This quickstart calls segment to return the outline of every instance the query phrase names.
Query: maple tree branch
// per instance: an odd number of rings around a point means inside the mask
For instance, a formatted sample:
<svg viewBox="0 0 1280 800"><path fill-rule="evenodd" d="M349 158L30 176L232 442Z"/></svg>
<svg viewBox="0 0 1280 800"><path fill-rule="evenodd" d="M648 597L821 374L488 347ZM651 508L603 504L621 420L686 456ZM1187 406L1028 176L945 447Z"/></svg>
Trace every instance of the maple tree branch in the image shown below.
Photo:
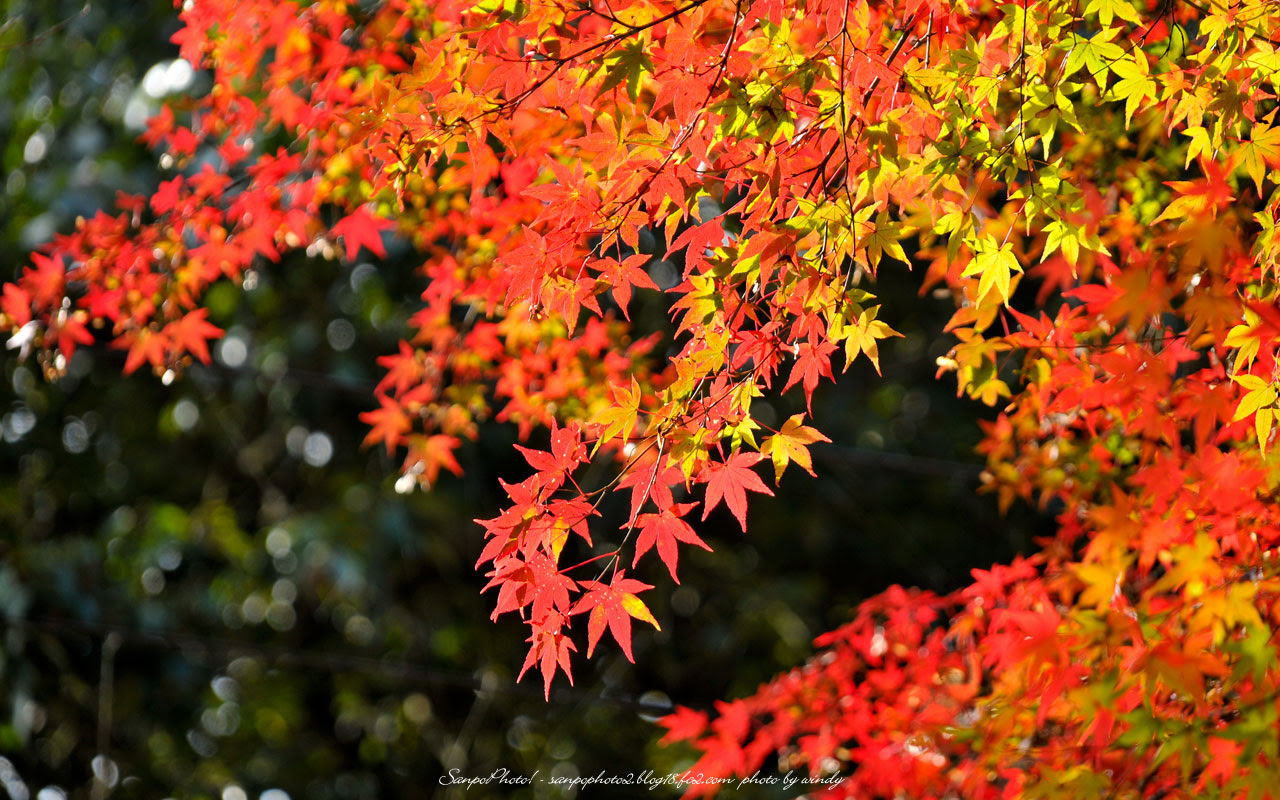
<svg viewBox="0 0 1280 800"><path fill-rule="evenodd" d="M615 550L592 557L573 565L559 569L562 575L580 567L588 565L598 560L606 558L617 557L620 553L620 548Z"/></svg>

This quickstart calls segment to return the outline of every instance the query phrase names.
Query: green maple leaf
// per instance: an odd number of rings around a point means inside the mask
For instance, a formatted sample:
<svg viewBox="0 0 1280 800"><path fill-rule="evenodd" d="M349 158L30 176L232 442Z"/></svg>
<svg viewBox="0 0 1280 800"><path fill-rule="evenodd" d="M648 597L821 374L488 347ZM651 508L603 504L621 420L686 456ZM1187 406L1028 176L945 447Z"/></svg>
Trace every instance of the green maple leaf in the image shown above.
<svg viewBox="0 0 1280 800"><path fill-rule="evenodd" d="M614 54L604 59L607 67L605 79L599 90L598 96L619 85L625 80L630 98L634 101L638 98L641 78L644 74L653 72L653 64L641 41L635 40Z"/></svg>

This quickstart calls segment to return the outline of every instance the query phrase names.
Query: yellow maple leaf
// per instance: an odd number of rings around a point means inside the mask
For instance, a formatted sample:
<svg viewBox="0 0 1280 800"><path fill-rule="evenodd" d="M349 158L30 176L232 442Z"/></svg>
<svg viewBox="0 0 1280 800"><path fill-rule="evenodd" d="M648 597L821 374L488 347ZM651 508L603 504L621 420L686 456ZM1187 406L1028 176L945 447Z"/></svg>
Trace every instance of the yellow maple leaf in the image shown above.
<svg viewBox="0 0 1280 800"><path fill-rule="evenodd" d="M1141 17L1128 0L1089 0L1084 10L1084 14L1096 13L1103 27L1110 28L1114 18L1118 17L1134 24L1141 24Z"/></svg>
<svg viewBox="0 0 1280 800"><path fill-rule="evenodd" d="M1139 51L1131 58L1127 57L1113 62L1111 69L1120 79L1111 89L1112 97L1125 100L1126 125L1130 125L1134 114L1143 100L1150 96L1155 96L1157 89L1156 84L1150 77L1146 53Z"/></svg>
<svg viewBox="0 0 1280 800"><path fill-rule="evenodd" d="M872 226L870 231L864 234L858 241L858 247L866 249L868 261L873 268L879 263L883 254L887 254L899 261L907 263L908 259L898 239L902 236L900 224L889 220L887 212L881 212L877 217L874 223L868 222L864 223Z"/></svg>
<svg viewBox="0 0 1280 800"><path fill-rule="evenodd" d="M1257 186L1258 195L1262 196L1262 181L1266 171L1267 165L1280 163L1280 126L1273 127L1260 124L1254 126L1250 135L1250 141L1242 146L1239 151L1241 166Z"/></svg>
<svg viewBox="0 0 1280 800"><path fill-rule="evenodd" d="M846 354L845 367L846 371L860 353L865 354L879 374L881 370L880 366L877 340L903 336L885 323L876 318L880 306L876 305L860 312L854 324L845 327L840 331L833 331L833 338L837 340L844 337Z"/></svg>
<svg viewBox="0 0 1280 800"><path fill-rule="evenodd" d="M769 456L773 463L775 471L775 482L779 482L788 464L794 462L810 474L814 474L811 457L807 446L819 442L830 442L830 439L815 429L802 424L803 414L796 414L789 418L776 434L767 438L760 449L761 454Z"/></svg>
<svg viewBox="0 0 1280 800"><path fill-rule="evenodd" d="M1252 414L1264 407L1270 407L1275 401L1277 397L1276 386L1252 374L1240 374L1232 378L1247 390L1240 402L1233 417L1233 421L1239 421Z"/></svg>
<svg viewBox="0 0 1280 800"><path fill-rule="evenodd" d="M635 426L638 418L641 391L638 383L633 376L630 389L611 386L614 403L596 414L591 423L603 427L592 451L592 456L606 443L614 437L627 438Z"/></svg>
<svg viewBox="0 0 1280 800"><path fill-rule="evenodd" d="M997 244L993 236L986 236L978 241L975 255L963 272L963 276L980 275L978 297L979 303L994 287L1003 304L1008 302L1011 277L1014 272L1021 273L1023 269L1012 251L1012 243Z"/></svg>

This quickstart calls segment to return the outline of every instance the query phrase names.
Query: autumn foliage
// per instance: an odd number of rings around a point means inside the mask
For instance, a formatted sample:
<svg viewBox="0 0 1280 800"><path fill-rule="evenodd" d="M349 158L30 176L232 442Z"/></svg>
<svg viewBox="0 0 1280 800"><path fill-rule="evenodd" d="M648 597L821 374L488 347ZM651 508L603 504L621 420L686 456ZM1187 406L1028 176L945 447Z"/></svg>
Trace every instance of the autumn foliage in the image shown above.
<svg viewBox="0 0 1280 800"><path fill-rule="evenodd" d="M1059 529L1032 557L974 572L972 585L946 597L895 587L858 607L850 624L820 638L815 659L710 715L685 709L664 720L668 740L689 740L702 755L694 773L741 776L772 767L846 776L830 793L855 797L1273 797L1280 782L1280 671L1273 634L1280 624L1280 509L1271 443L1279 404L1280 150L1280 10L1271 1L1026 0L1020 3L837 0L393 1L381 3L196 0L182 4L181 55L211 74L212 90L157 115L143 138L176 167L151 197L128 197L49 244L3 292L3 326L56 377L76 347L99 344L125 351L124 369L178 374L220 335L200 306L209 285L267 268L295 248L323 258L383 257L390 242L420 254L427 287L400 351L387 355L366 442L404 456L403 473L423 488L460 466L453 452L486 419L549 430L549 450L520 448L530 468L498 515L480 522L495 617L513 612L529 625L525 667L550 684L609 635L630 659L634 624L659 626L629 568L657 557L675 582L682 548L709 548L697 525L722 504L746 531L749 510L790 467L812 471L811 447L828 439L804 413L771 430L752 415L753 400L771 391L804 395L862 357L879 367L879 342L896 334L877 317L876 271L915 269L924 287L955 297L954 350L937 365L961 393L1001 411L984 432L987 486L1001 502L1056 503ZM668 297L674 338L631 328L630 309L640 292ZM600 522L599 501L617 491L630 509L619 530ZM651 268L669 263L679 280L660 288ZM588 486L581 476L604 463L612 478Z"/></svg>

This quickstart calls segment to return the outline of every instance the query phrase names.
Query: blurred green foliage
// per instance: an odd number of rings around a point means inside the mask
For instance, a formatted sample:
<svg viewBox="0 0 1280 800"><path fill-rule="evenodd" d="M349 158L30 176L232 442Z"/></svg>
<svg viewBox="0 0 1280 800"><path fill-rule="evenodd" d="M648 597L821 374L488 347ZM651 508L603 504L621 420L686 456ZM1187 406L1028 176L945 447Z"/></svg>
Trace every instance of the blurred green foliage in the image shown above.
<svg viewBox="0 0 1280 800"><path fill-rule="evenodd" d="M511 429L492 426L464 450L465 479L446 478L430 493L396 494L396 464L379 449L363 449L358 413L371 407L377 355L393 351L422 286L403 250L377 267L292 258L253 275L245 288L218 285L208 298L212 320L227 330L211 366L193 368L169 386L147 374L121 377L122 354L96 347L78 352L65 379L50 384L12 351L4 352L0 452L0 785L11 797L354 798L385 796L569 796L550 784L442 788L440 776L493 774L565 776L683 770L690 754L658 747L651 715L673 701L698 706L743 692L808 656L812 637L843 622L857 600L896 581L943 590L961 585L969 572L1024 548L1041 520L1024 511L1000 519L990 498L978 498L973 407L932 376L934 359L950 346L937 334L952 305L944 298L914 298L912 276L886 269L880 285L890 323L906 336L885 346L883 380L862 365L816 397L817 416L836 443L815 448L819 480L790 475L775 501L754 503L750 538L719 510L703 532L716 551L682 553L682 586L673 586L655 559L637 574L657 586L650 604L664 629L637 635L635 667L614 650L575 664L577 687L556 690L547 704L536 682L513 683L526 649L518 621L489 619L491 601L473 568L482 540L472 519L497 513L497 479L522 476ZM133 137L166 92L202 79L183 70L167 40L177 25L167 2L41 2L8 2L0 33L0 245L7 277L23 267L26 250L110 202L116 190L144 193L162 171ZM640 315L660 319L659 299L650 297ZM659 796L641 785L609 796ZM777 421L800 409L774 400Z"/></svg>

